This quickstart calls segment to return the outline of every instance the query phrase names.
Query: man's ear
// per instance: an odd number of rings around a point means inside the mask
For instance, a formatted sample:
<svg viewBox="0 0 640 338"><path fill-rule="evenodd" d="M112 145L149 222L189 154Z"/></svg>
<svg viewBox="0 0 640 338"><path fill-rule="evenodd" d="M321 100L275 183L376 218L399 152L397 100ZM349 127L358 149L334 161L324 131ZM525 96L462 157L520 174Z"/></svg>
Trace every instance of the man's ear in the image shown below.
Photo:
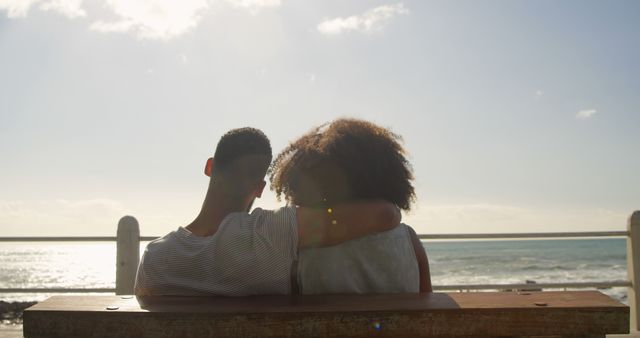
<svg viewBox="0 0 640 338"><path fill-rule="evenodd" d="M256 197L260 198L266 185L266 181L263 180L259 185L259 188L258 186Z"/></svg>
<svg viewBox="0 0 640 338"><path fill-rule="evenodd" d="M213 162L213 158L208 158L206 162L204 171L205 175L211 177L214 163Z"/></svg>

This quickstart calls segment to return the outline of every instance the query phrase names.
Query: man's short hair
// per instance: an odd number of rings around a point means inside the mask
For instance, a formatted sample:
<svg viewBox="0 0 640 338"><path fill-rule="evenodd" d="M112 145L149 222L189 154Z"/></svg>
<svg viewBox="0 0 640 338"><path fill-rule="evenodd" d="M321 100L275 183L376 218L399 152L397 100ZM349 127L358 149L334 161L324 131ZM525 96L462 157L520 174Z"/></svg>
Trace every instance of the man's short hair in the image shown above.
<svg viewBox="0 0 640 338"><path fill-rule="evenodd" d="M222 136L217 145L214 156L214 164L213 173L231 176L243 179L251 179L260 180L265 176L272 159L272 151L269 139L261 130L249 127L233 129Z"/></svg>
<svg viewBox="0 0 640 338"><path fill-rule="evenodd" d="M412 169L406 157L406 153L400 142L401 137L387 129L367 121L354 119L340 119L316 128L292 143L277 156L270 170L271 189L275 191L278 198L283 194L287 201L297 205L313 207L329 206L345 202L361 200L382 199L395 204L401 209L409 210L415 198Z"/></svg>

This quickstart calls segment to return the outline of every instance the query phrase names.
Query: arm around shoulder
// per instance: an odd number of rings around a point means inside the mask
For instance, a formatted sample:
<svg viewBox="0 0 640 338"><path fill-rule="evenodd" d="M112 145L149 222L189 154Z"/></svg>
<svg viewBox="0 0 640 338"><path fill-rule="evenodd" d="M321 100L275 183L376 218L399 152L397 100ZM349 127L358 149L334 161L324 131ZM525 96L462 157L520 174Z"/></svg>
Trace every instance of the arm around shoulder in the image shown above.
<svg viewBox="0 0 640 338"><path fill-rule="evenodd" d="M297 216L299 243L300 248L315 246L330 246L378 232L390 230L399 225L401 220L400 210L393 204L385 201L378 200L374 201L367 201L347 203L325 209L301 207L297 207Z"/></svg>

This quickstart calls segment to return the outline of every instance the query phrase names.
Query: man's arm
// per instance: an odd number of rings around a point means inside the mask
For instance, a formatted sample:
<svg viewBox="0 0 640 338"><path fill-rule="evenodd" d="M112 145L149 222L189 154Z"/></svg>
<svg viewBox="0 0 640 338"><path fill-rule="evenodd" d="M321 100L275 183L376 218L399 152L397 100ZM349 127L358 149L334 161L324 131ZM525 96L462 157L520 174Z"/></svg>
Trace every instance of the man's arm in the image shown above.
<svg viewBox="0 0 640 338"><path fill-rule="evenodd" d="M400 210L392 203L382 201L351 202L327 209L322 209L302 207L297 207L298 241L300 248L316 246L331 246L370 234L390 230L398 226L401 220Z"/></svg>

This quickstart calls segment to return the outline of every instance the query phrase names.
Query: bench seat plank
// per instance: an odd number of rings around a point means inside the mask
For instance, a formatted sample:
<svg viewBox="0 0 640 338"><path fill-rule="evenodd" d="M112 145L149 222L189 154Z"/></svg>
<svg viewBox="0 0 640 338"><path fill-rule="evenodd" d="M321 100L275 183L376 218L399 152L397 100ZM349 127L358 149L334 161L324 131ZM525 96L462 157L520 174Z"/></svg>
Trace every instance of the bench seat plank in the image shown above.
<svg viewBox="0 0 640 338"><path fill-rule="evenodd" d="M532 292L528 293L494 292L373 295L266 296L234 298L220 297L159 297L123 298L119 296L55 296L28 309L24 312L24 333L26 338L53 337L300 337L328 337L332 336L369 337L373 336L390 337L521 336L602 336L615 333L629 333L629 307L597 291L571 291L566 292ZM115 306L117 310L106 310Z"/></svg>

